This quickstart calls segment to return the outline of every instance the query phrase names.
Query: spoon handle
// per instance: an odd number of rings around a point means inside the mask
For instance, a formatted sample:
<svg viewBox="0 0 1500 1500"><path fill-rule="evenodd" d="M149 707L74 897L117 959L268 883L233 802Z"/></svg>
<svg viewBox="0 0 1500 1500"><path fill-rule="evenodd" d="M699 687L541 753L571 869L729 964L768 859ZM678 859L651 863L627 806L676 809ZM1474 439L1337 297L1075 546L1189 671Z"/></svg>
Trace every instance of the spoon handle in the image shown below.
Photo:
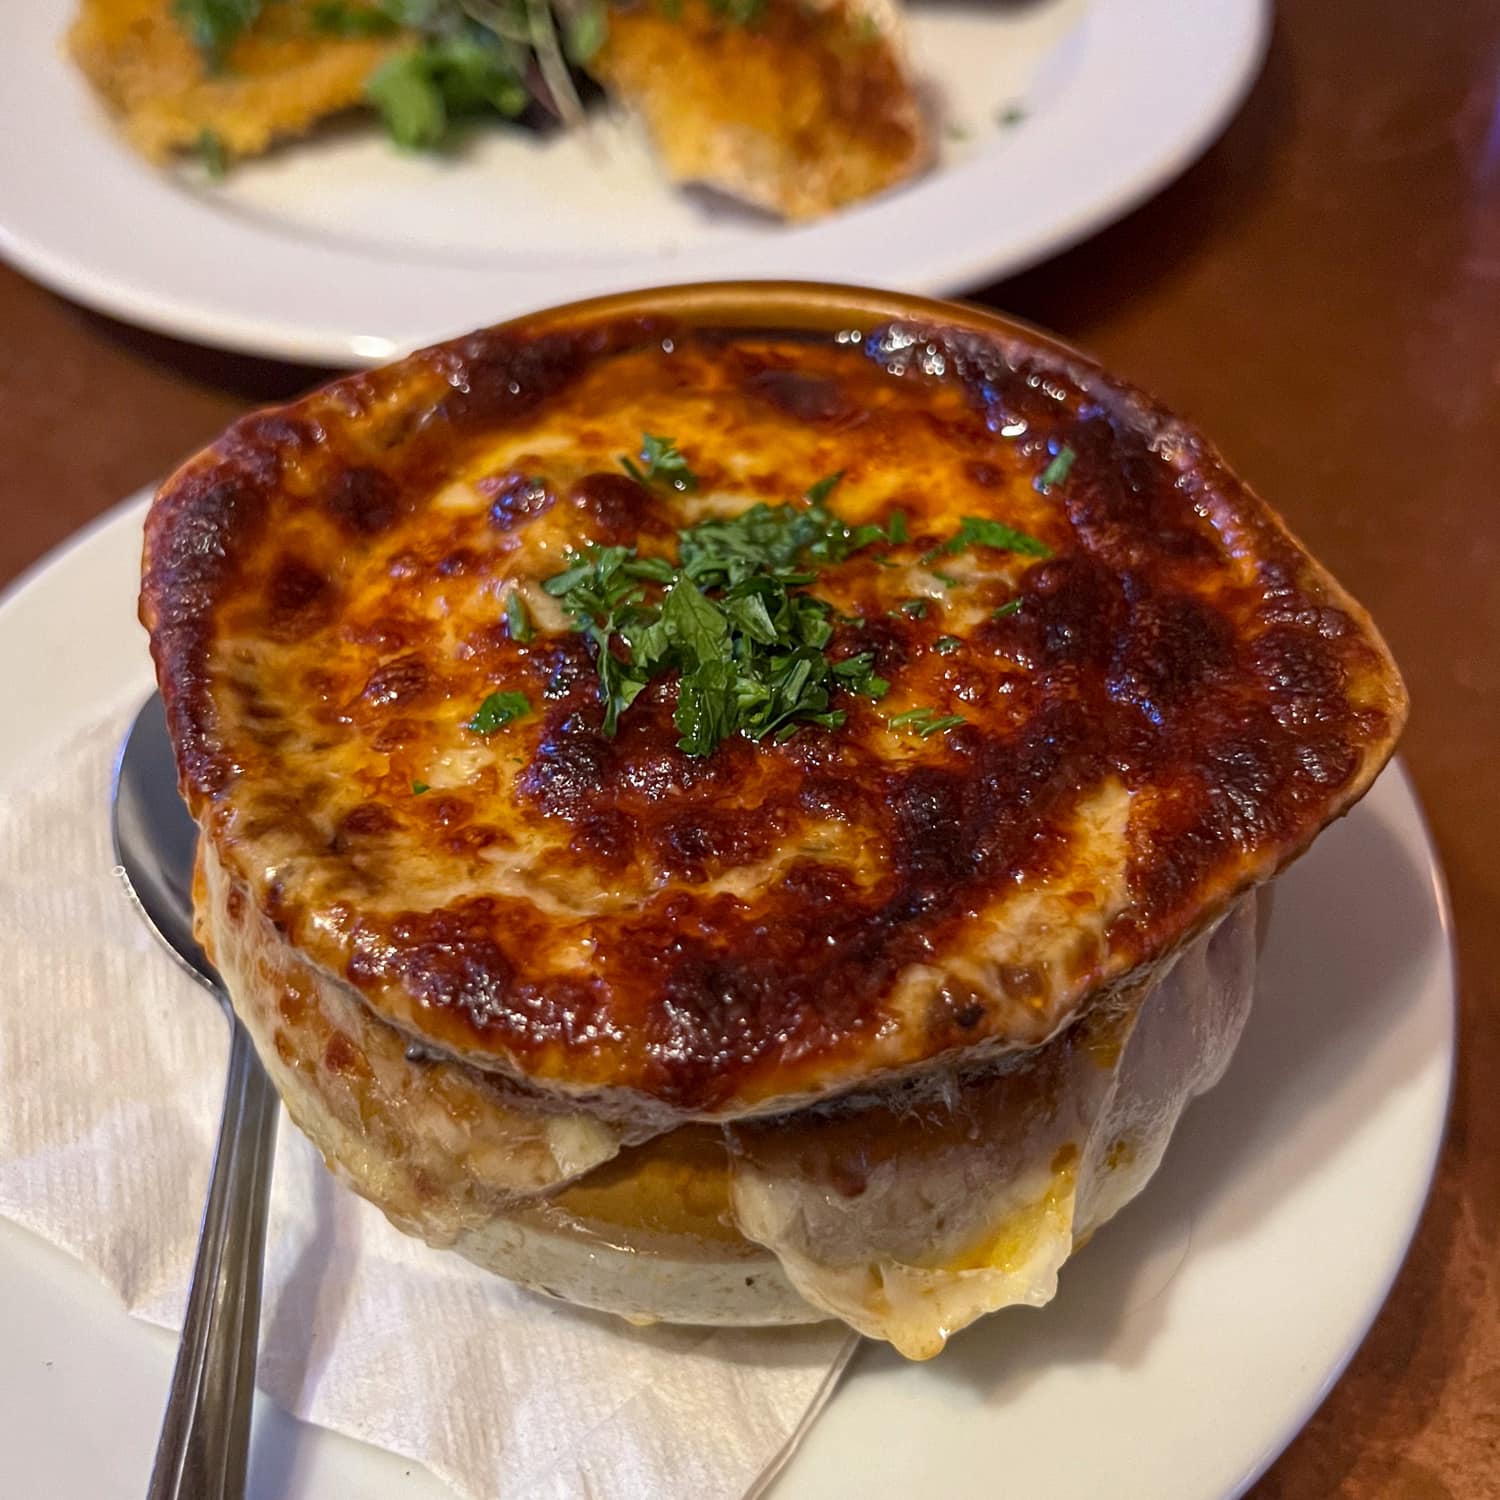
<svg viewBox="0 0 1500 1500"><path fill-rule="evenodd" d="M225 1097L183 1330L148 1492L148 1500L240 1500L244 1495L257 1348L263 1255L279 1101L243 1026L234 1019Z"/></svg>

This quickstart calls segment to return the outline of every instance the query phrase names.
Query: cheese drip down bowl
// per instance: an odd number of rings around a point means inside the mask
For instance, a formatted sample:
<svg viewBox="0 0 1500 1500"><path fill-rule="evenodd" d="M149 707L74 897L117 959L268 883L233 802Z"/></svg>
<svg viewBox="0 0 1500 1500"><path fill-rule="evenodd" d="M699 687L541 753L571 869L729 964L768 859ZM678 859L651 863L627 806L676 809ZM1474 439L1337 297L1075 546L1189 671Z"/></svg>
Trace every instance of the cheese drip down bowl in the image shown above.
<svg viewBox="0 0 1500 1500"><path fill-rule="evenodd" d="M290 1113L337 1173L405 1230L542 1291L635 1319L770 1324L836 1317L919 1358L987 1311L1051 1299L1062 1260L1150 1179L1185 1104L1223 1074L1251 1002L1257 892L1363 794L1392 751L1407 709L1399 674L1370 619L1191 427L1045 334L976 309L871 291L789 283L667 288L564 307L461 338L244 419L163 485L147 521L142 601L188 806L200 826L197 923Z"/></svg>

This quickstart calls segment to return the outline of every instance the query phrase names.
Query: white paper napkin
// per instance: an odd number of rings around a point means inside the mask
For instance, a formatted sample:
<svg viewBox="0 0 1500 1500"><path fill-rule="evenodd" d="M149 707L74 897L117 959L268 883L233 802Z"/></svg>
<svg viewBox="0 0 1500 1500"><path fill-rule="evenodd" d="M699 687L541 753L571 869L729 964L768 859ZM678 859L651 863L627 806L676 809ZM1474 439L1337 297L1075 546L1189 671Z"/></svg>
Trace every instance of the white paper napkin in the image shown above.
<svg viewBox="0 0 1500 1500"><path fill-rule="evenodd" d="M657 1500L737 1500L760 1487L830 1392L853 1342L838 1325L772 1330L640 1329L541 1299L393 1230L378 1211L335 1183L306 1139L282 1116L268 1237L258 1384L294 1415L422 1462L472 1500L581 1496ZM212 1001L159 950L112 874L106 812L112 755L131 713L123 707L57 755L0 808L0 926L6 945L0 1023L0 1211L89 1264L141 1319L179 1328L217 1122L228 1032Z"/></svg>

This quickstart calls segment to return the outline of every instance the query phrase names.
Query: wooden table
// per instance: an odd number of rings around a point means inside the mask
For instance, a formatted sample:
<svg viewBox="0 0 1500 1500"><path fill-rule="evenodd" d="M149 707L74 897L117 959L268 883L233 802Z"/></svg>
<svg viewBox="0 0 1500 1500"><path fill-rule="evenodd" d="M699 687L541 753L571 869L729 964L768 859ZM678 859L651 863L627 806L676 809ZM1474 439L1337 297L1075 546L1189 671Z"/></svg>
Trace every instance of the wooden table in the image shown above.
<svg viewBox="0 0 1500 1500"><path fill-rule="evenodd" d="M1285 0L1265 73L1225 137L1182 180L1122 223L1040 269L984 291L982 299L1056 329L1197 420L1382 623L1412 686L1415 715L1404 745L1447 865L1460 936L1463 1024L1458 1086L1442 1169L1411 1255L1374 1330L1319 1413L1253 1493L1259 1499L1443 1500L1500 1496L1500 1103L1500 1014L1500 795L1491 780L1500 746L1500 12L1497 0ZM161 473L250 404L292 395L317 378L310 372L186 347L84 313L0 268L0 456L5 470L0 584L115 500Z"/></svg>

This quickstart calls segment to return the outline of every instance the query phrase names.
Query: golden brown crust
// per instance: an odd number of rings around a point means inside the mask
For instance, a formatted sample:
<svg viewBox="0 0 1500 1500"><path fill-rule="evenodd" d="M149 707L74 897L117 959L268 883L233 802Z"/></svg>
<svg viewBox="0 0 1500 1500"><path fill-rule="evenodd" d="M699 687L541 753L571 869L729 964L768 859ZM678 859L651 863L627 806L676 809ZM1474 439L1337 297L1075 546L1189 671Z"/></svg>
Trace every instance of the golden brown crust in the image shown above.
<svg viewBox="0 0 1500 1500"><path fill-rule="evenodd" d="M1185 1101L1217 1081L1249 1007L1254 953L1253 894L1218 927L1183 948L1174 963L1105 1006L1095 1006L1047 1044L978 1070L928 1069L920 1078L772 1118L718 1125L688 1124L617 1151L621 1134L463 1065L415 1050L341 982L310 967L226 877L205 843L197 894L200 934L293 1117L344 1180L387 1212L398 1227L538 1290L630 1317L747 1325L807 1321L830 1313L920 1359L934 1354L954 1330L998 1306L1049 1300L1060 1261L1150 1179Z"/></svg>
<svg viewBox="0 0 1500 1500"><path fill-rule="evenodd" d="M342 1181L383 1210L397 1228L542 1292L630 1317L699 1323L771 1324L817 1321L822 1315L796 1295L770 1252L742 1238L729 1215L729 1167L721 1131L693 1124L621 1149L640 1135L576 1114L464 1064L429 1053L373 1014L346 985L308 964L247 900L204 842L195 884L198 936L230 989L236 1009L291 1116Z"/></svg>
<svg viewBox="0 0 1500 1500"><path fill-rule="evenodd" d="M409 1035L598 1109L666 1122L770 1109L940 1058L1041 1043L1084 1004L1140 974L1290 859L1362 793L1389 754L1406 711L1400 677L1368 619L1193 431L1083 360L997 320L885 298L896 320L837 341L840 319L771 290L760 299L765 323L822 325L825 337L728 332L729 294L693 293L672 324L642 320L648 299L592 305L471 336L242 422L165 485L148 521L143 605L189 802L221 860L284 937ZM873 650L893 690L880 705L850 699L846 727L692 759L675 748L670 681L641 695L613 741L601 735L593 664L535 585L583 537L662 550L698 506L786 500L832 469L847 471L833 503L850 523L907 513L912 541L829 570L815 587L848 616L831 651ZM673 433L704 481L692 501L597 482L642 429ZM1047 561L983 548L923 567L963 514L990 515L1045 539ZM494 689L525 692L536 711L490 739L463 727ZM891 715L922 704L964 716L961 728L923 740L888 726ZM530 643L508 639L502 602L519 586L543 627ZM1063 445L1077 454L1065 483L1037 484ZM898 607L920 593L924 618Z"/></svg>
<svg viewBox="0 0 1500 1500"><path fill-rule="evenodd" d="M927 165L931 136L901 52L893 7L870 0L768 0L750 25L732 20L705 0L690 0L670 12L649 2L612 7L607 41L588 67L612 93L641 113L669 174L678 180L705 183L788 218L819 216L896 185Z"/></svg>
<svg viewBox="0 0 1500 1500"><path fill-rule="evenodd" d="M491 1222L496 1215L536 1200L614 1157L629 1133L588 1116L559 1111L500 1077L427 1052L370 1012L350 989L314 967L284 941L218 861L210 843L201 843L194 895L198 937L231 991L238 1014L294 1120L346 1182L380 1206L400 1229L442 1246Z"/></svg>
<svg viewBox="0 0 1500 1500"><path fill-rule="evenodd" d="M287 0L270 7L233 46L222 70L213 72L166 0L83 0L67 41L73 59L119 120L130 143L152 161L164 161L172 152L197 148L206 132L213 135L227 157L257 155L284 138L302 134L320 121L362 102L366 81L381 62L412 42L410 33L372 38L331 36L314 24L316 5L307 0Z"/></svg>
<svg viewBox="0 0 1500 1500"><path fill-rule="evenodd" d="M748 24L697 0L668 12L651 3L612 6L606 43L590 62L590 72L643 117L669 173L678 180L701 182L788 218L814 217L892 187L926 166L931 151L930 132L899 46L897 16L887 0L769 0ZM235 42L220 69L211 69L166 0L83 0L68 37L69 52L137 149L154 162L199 147L208 133L227 158L255 155L365 101L367 83L381 63L420 41L409 29L368 37L330 35L309 0L285 0L267 8Z"/></svg>

